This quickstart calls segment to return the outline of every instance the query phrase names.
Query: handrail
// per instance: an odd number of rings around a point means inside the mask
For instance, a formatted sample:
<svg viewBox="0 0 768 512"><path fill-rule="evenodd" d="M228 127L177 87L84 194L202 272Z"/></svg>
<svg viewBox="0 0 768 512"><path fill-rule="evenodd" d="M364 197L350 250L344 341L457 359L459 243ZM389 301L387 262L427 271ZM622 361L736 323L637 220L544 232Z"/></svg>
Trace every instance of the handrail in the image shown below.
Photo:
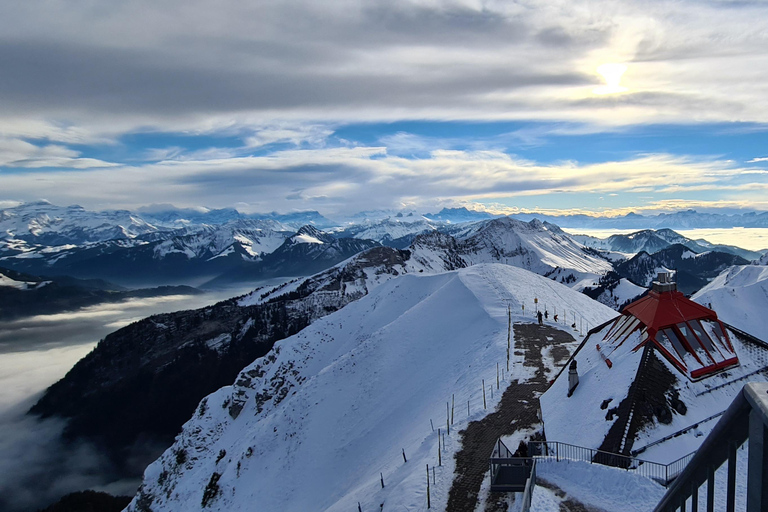
<svg viewBox="0 0 768 512"><path fill-rule="evenodd" d="M546 460L576 460L623 468L655 480L665 486L669 485L682 471L693 456L695 452L684 456L668 464L664 464L626 455L554 441L536 441L528 443L530 455Z"/></svg>
<svg viewBox="0 0 768 512"><path fill-rule="evenodd" d="M746 384L738 394L701 446L685 469L669 488L653 512L667 512L679 509L684 510L690 498L691 510L698 511L699 488L707 482L707 510L711 512L714 507L715 470L727 462L726 510L730 512L735 511L736 485L737 474L736 467L736 451L744 442L749 441L747 484L747 512L761 512L768 509L768 485L763 485L763 481L768 477L768 382Z"/></svg>
<svg viewBox="0 0 768 512"><path fill-rule="evenodd" d="M526 481L526 483L522 498L522 504L519 512L529 512L531 504L533 491L536 485L536 459L533 459L533 462L530 475Z"/></svg>
<svg viewBox="0 0 768 512"><path fill-rule="evenodd" d="M723 415L726 411L722 411L713 415L712 415L686 427L661 438L649 443L638 449L630 451L633 457L643 452L647 449L672 439L693 429L696 428L702 424L710 421Z"/></svg>

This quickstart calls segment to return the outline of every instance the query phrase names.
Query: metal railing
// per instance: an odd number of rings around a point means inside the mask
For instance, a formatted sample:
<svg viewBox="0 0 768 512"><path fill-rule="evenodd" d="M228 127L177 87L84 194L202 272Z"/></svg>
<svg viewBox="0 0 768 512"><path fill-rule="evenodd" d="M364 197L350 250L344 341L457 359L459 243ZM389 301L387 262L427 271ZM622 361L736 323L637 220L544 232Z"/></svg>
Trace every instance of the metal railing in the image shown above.
<svg viewBox="0 0 768 512"><path fill-rule="evenodd" d="M527 484L534 462L533 458L516 456L509 450L500 438L495 445L490 460L491 491L496 492L522 492Z"/></svg>
<svg viewBox="0 0 768 512"><path fill-rule="evenodd" d="M533 463L532 465L531 472L526 482L526 483L522 498L522 502L520 512L529 512L530 509L533 491L536 485L536 459L533 459Z"/></svg>
<svg viewBox="0 0 768 512"><path fill-rule="evenodd" d="M669 485L684 469L696 452L689 454L668 464L663 464L620 454L554 441L528 442L529 455L544 461L555 461L566 460L583 461L621 468L652 479L665 486Z"/></svg>
<svg viewBox="0 0 768 512"><path fill-rule="evenodd" d="M685 469L676 480L656 507L653 512L686 511L690 503L690 511L699 512L699 489L706 483L706 511L711 512L715 511L715 473L717 469L727 463L726 493L725 500L727 512L735 512L737 476L746 477L746 512L759 512L768 510L768 448L768 382L746 384L735 398ZM737 449L748 441L747 475L737 475Z"/></svg>

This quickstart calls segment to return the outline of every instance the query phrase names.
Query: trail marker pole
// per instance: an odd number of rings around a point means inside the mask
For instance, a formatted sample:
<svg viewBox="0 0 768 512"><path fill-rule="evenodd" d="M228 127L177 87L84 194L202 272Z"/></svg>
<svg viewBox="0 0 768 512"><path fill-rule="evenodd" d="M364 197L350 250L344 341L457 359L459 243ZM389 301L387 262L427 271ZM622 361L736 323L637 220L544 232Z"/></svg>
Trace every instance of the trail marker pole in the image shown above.
<svg viewBox="0 0 768 512"><path fill-rule="evenodd" d="M509 371L510 354L511 348L511 308L508 304L508 324L507 347L507 371Z"/></svg>
<svg viewBox="0 0 768 512"><path fill-rule="evenodd" d="M362 510L360 502L358 502L358 512L362 512Z"/></svg>
<svg viewBox="0 0 768 512"><path fill-rule="evenodd" d="M452 394L451 409L451 424L453 424L454 420L454 412L455 398L455 394Z"/></svg>
<svg viewBox="0 0 768 512"><path fill-rule="evenodd" d="M384 488L384 486L383 473L380 473L380 477L381 487Z"/></svg>
<svg viewBox="0 0 768 512"><path fill-rule="evenodd" d="M468 400L467 403L467 412L469 418L470 415L470 400Z"/></svg>
<svg viewBox="0 0 768 512"><path fill-rule="evenodd" d="M430 486L429 471L429 467L427 463L426 467L427 475L427 508L429 509L431 508L430 495Z"/></svg>
<svg viewBox="0 0 768 512"><path fill-rule="evenodd" d="M483 399L484 409L487 409L486 400L485 388L484 383L484 378L482 381L483 395Z"/></svg>
<svg viewBox="0 0 768 512"><path fill-rule="evenodd" d="M402 451L402 455L404 460L404 463L407 463L407 460L406 455L403 447Z"/></svg>
<svg viewBox="0 0 768 512"><path fill-rule="evenodd" d="M432 431L434 431L434 427L432 419L430 419L430 423L431 425Z"/></svg>
<svg viewBox="0 0 768 512"><path fill-rule="evenodd" d="M440 440L441 434L439 428L438 430L438 456L439 466L441 466L441 438Z"/></svg>
<svg viewBox="0 0 768 512"><path fill-rule="evenodd" d="M499 375L499 364L497 361L496 367L497 373L496 371L497 389L501 389L498 387L500 386Z"/></svg>
<svg viewBox="0 0 768 512"><path fill-rule="evenodd" d="M447 415L446 419L447 431L450 436L450 419L449 404L450 403L446 402L446 411Z"/></svg>

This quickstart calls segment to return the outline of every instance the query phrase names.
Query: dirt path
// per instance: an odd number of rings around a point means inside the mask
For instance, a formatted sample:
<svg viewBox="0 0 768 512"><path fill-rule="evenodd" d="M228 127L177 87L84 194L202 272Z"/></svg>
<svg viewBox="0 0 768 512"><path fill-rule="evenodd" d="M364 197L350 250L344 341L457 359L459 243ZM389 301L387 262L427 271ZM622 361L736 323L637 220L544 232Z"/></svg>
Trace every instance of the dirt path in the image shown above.
<svg viewBox="0 0 768 512"><path fill-rule="evenodd" d="M557 348L551 352L561 365L568 356L568 350L560 345L576 341L569 334L546 325L528 324L514 324L515 349L524 352L524 366L535 368L534 376L525 382L511 382L504 392L497 410L481 420L469 423L466 429L459 432L462 439L462 449L455 455L456 465L454 479L448 496L447 512L473 512L477 505L480 488L489 468L489 461L495 442L499 437L512 434L517 430L530 428L540 422L537 415L539 408L538 396L547 388L550 376L546 374L541 354L543 348L554 344ZM504 510L499 503L499 496L491 495L488 500L489 510Z"/></svg>

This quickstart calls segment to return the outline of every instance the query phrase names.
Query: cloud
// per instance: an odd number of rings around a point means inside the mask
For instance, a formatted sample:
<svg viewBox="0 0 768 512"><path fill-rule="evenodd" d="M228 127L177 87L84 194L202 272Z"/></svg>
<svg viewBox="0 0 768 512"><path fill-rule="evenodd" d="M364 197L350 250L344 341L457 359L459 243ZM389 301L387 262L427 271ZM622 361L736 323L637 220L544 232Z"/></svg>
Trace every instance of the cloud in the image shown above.
<svg viewBox="0 0 768 512"><path fill-rule="evenodd" d="M3 364L0 374L0 510L12 512L34 510L47 506L67 493L87 489L103 490L115 494L132 495L140 483L139 479L122 479L111 463L90 443L64 441L61 437L65 421L58 419L41 419L24 415L46 388L65 375L75 363L92 350L98 340L119 326L154 313L200 307L242 292L230 290L222 293L193 296L173 296L125 301L117 308L112 304L105 304L66 314L30 317L10 322L0 322L0 354ZM153 460L165 447L137 444L132 451L137 460ZM131 467L138 475L144 467Z"/></svg>
<svg viewBox="0 0 768 512"><path fill-rule="evenodd" d="M749 174L752 170L739 168L733 161L664 154L639 155L628 159L593 163L561 162L544 164L521 158L493 149L464 150L452 149L430 149L430 144L420 138L398 137L399 149L392 155L386 146L327 147L273 151L262 156L241 156L224 158L180 159L107 169L68 171L65 176L68 187L60 187L61 176L54 171L36 172L33 184L29 176L16 174L0 175L0 187L13 197L45 196L54 202L133 207L174 197L174 202L183 206L203 204L213 207L229 206L238 198L248 198L245 210L258 211L318 209L329 215L353 213L373 208L395 208L402 203L430 207L450 199L454 201L543 196L550 194L623 194L645 192L670 193L712 190L750 191L763 190L768 182L762 174ZM400 156L407 144L425 154L415 158Z"/></svg>
<svg viewBox="0 0 768 512"><path fill-rule="evenodd" d="M223 0L214 7L203 2L129 0L103 9L59 0L51 0L43 11L28 3L6 10L1 21L0 63L5 75L0 87L0 123L6 136L49 138L53 141L113 140L121 133L139 130L206 132L217 129L274 126L252 136L253 147L277 141L305 140L305 134L284 127L296 121L325 123L409 119L469 120L520 119L576 121L606 125L710 119L720 121L768 121L763 43L766 4L683 3L592 0L582 7L549 0L530 5L506 2L437 1L367 1L317 2L294 0L254 5L233 0ZM624 62L628 67L622 83L630 90L621 99L592 97L591 90L602 83L594 69L608 62Z"/></svg>
<svg viewBox="0 0 768 512"><path fill-rule="evenodd" d="M768 162L768 157L756 157L746 162L749 163Z"/></svg>
<svg viewBox="0 0 768 512"><path fill-rule="evenodd" d="M62 145L56 145L52 144L41 146L19 139L0 138L0 167L25 168L42 168L46 167L80 169L112 167L116 164L92 158L82 158L79 152Z"/></svg>

